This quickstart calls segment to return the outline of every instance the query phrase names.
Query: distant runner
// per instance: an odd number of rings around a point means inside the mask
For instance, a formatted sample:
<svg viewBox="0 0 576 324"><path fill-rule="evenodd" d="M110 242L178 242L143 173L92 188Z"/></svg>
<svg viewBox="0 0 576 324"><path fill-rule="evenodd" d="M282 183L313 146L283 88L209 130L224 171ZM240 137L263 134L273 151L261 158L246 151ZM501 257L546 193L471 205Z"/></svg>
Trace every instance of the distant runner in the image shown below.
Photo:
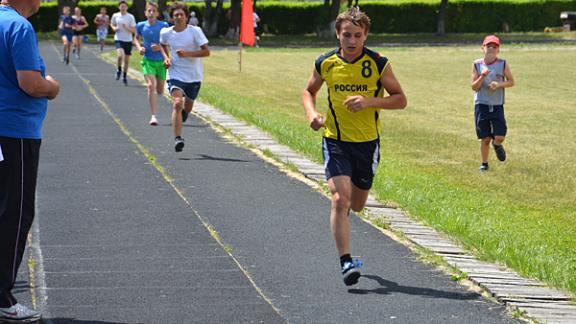
<svg viewBox="0 0 576 324"><path fill-rule="evenodd" d="M175 152L181 152L184 146L184 140L181 136L182 130L182 123L186 121L188 115L192 110L194 102L199 93L203 76L202 58L210 55L207 38L199 27L188 25L188 9L186 5L180 2L175 2L169 7L170 16L174 21L174 26L162 29L160 39L165 65L168 69L168 86L173 101L172 122L175 138Z"/></svg>

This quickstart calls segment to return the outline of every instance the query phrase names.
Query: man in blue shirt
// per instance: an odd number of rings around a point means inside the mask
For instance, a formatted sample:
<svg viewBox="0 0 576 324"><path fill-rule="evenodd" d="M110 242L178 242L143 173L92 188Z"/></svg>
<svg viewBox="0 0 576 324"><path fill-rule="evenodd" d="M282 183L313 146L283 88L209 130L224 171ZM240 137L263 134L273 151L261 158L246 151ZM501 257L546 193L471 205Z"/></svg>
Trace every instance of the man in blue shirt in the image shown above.
<svg viewBox="0 0 576 324"><path fill-rule="evenodd" d="M54 99L59 91L59 83L50 76L45 76L45 67L40 54L34 29L27 18L37 12L40 6L40 0L2 0L0 6L0 72L0 322L27 322L41 318L40 313L19 304L11 292L14 286L18 270L23 257L27 236L34 218L36 180L38 168L39 151L41 140L41 128L47 108L47 100Z"/></svg>
<svg viewBox="0 0 576 324"><path fill-rule="evenodd" d="M141 62L142 70L147 82L148 98L150 104L151 118L149 123L152 127L158 125L156 114L157 110L157 95L162 95L164 90L164 86L166 78L166 69L163 63L164 59L160 50L160 31L164 28L169 26L166 22L157 20L158 14L158 8L157 3L147 2L145 14L148 20L137 23L134 43L143 57ZM143 38L143 47L140 42L140 38Z"/></svg>

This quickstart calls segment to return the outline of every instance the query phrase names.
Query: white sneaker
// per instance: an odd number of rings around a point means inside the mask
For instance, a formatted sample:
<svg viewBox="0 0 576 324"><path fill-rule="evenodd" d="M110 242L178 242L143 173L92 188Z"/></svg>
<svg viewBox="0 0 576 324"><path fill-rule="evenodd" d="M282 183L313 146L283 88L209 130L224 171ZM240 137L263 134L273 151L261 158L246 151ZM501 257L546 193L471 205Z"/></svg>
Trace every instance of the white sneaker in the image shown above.
<svg viewBox="0 0 576 324"><path fill-rule="evenodd" d="M152 115L150 120L149 123L152 126L157 126L158 124L158 123L157 119L155 115Z"/></svg>
<svg viewBox="0 0 576 324"><path fill-rule="evenodd" d="M41 319L41 313L32 309L26 307L18 303L8 308L0 308L0 322L13 323L27 323L37 321Z"/></svg>

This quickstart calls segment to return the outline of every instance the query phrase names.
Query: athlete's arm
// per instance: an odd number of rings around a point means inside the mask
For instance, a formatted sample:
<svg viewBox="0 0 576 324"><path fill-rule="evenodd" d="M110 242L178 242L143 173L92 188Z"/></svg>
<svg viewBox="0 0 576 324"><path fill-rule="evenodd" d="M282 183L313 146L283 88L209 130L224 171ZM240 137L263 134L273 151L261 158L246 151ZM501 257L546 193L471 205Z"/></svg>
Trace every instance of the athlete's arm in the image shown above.
<svg viewBox="0 0 576 324"><path fill-rule="evenodd" d="M514 86L514 79L512 75L511 70L508 63L506 63L505 66L504 71L505 81L501 82L491 82L489 86L490 90L495 90L498 88L506 88Z"/></svg>
<svg viewBox="0 0 576 324"><path fill-rule="evenodd" d="M382 85L389 95L385 97L365 97L360 95L350 96L344 101L344 104L350 111L355 112L363 109L369 107L384 109L404 109L407 104L407 100L399 82L397 80L393 72L390 63L385 68L385 70L380 79Z"/></svg>
<svg viewBox="0 0 576 324"><path fill-rule="evenodd" d="M207 57L210 55L210 51L208 45L209 44L205 44L203 45L202 45L200 50L196 51L191 51L177 50L176 53L181 57Z"/></svg>
<svg viewBox="0 0 576 324"><path fill-rule="evenodd" d="M487 69L483 70L480 74L476 69L475 64L473 64L472 69L472 82L471 86L473 91L478 91L481 87L485 77L491 72Z"/></svg>
<svg viewBox="0 0 576 324"><path fill-rule="evenodd" d="M164 44L159 44L161 45L160 48L161 53L164 59L164 65L167 70L171 65L171 61L169 56L168 45Z"/></svg>
<svg viewBox="0 0 576 324"><path fill-rule="evenodd" d="M83 24L80 28L80 30L82 30L86 29L89 25L89 24L85 17L83 16L81 16L81 20L85 21L84 22L84 26Z"/></svg>
<svg viewBox="0 0 576 324"><path fill-rule="evenodd" d="M137 33L135 37L133 39L133 43L138 51L139 51L140 55L144 55L145 53L145 49L141 44L139 40L140 39L140 35Z"/></svg>
<svg viewBox="0 0 576 324"><path fill-rule="evenodd" d="M314 70L308 82L306 87L303 92L302 96L302 100L303 106L310 124L310 127L316 131L324 126L324 121L321 114L317 111L315 106L316 102L316 97L318 92L321 88L324 81L323 80L316 70Z"/></svg>
<svg viewBox="0 0 576 324"><path fill-rule="evenodd" d="M44 78L39 71L29 70L17 71L17 76L19 87L27 94L33 97L39 98L42 97L46 97L50 100L55 98L58 94L60 89L59 82L54 79L49 75Z"/></svg>

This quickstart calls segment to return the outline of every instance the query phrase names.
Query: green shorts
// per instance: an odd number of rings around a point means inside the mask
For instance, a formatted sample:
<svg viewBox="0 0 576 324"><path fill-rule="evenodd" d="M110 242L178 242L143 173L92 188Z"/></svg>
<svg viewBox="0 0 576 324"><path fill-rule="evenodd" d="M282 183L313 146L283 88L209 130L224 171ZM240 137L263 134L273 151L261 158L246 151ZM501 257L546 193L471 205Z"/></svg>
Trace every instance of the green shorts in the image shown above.
<svg viewBox="0 0 576 324"><path fill-rule="evenodd" d="M150 60L146 58L143 58L141 62L142 70L144 75L152 75L156 77L156 79L161 80L166 80L166 69L165 69L163 61L158 61Z"/></svg>

